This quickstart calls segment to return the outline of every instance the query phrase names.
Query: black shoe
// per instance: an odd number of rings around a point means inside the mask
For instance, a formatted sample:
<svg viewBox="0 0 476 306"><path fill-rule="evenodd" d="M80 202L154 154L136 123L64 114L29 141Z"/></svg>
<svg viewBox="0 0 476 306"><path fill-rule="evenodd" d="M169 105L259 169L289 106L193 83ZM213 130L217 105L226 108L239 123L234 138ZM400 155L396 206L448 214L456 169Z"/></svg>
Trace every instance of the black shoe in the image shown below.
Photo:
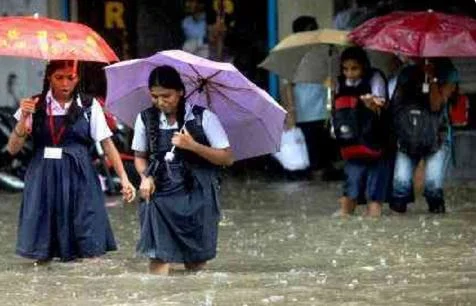
<svg viewBox="0 0 476 306"><path fill-rule="evenodd" d="M389 204L389 208L394 211L402 214L406 212L407 210L407 203L402 203L394 202Z"/></svg>
<svg viewBox="0 0 476 306"><path fill-rule="evenodd" d="M442 214L446 212L446 210L444 200L440 200L442 201L432 201L428 203L430 213L438 214Z"/></svg>

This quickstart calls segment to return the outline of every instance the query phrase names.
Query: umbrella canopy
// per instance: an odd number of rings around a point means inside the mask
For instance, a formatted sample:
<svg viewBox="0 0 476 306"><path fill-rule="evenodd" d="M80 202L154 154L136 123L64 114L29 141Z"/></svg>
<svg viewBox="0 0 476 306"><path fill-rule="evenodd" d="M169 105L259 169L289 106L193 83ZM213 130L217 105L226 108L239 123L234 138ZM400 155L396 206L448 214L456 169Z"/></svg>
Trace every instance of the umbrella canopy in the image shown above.
<svg viewBox="0 0 476 306"><path fill-rule="evenodd" d="M119 60L117 56L104 40L95 31L83 24L62 21L40 17L28 16L20 16L16 17L0 17L0 55L35 58L49 60L77 60L109 63L114 62Z"/></svg>
<svg viewBox="0 0 476 306"><path fill-rule="evenodd" d="M430 10L422 12L406 12L398 11L384 16L372 18L356 28L349 34L349 38L357 44L369 49L402 54L407 56L424 57L471 57L476 56L476 20L468 17L444 14L435 12Z"/></svg>
<svg viewBox="0 0 476 306"><path fill-rule="evenodd" d="M347 37L348 32L330 29L321 29L321 30L301 32L293 34L285 38L275 47L271 50L269 55L259 66L272 72L290 81L297 82L303 82L322 83L329 77L334 77L338 70L338 62L334 50L334 46L345 46L349 44Z"/></svg>
<svg viewBox="0 0 476 306"><path fill-rule="evenodd" d="M180 73L186 88L187 103L206 107L216 114L227 132L235 159L238 160L275 152L279 149L280 141L284 125L285 111L273 98L241 74L232 64L211 61L179 50L170 50L157 53L151 57L120 62L106 67L107 89L106 108L126 124L133 127L137 114L152 105L148 85L148 79L152 70L159 65L169 65L173 67Z"/></svg>

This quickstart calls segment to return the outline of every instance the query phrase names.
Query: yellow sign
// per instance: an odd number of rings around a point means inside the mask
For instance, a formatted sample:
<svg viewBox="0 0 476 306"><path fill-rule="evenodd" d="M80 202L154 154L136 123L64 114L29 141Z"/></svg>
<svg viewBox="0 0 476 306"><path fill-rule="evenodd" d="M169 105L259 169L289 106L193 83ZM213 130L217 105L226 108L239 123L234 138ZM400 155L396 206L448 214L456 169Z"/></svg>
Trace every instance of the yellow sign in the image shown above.
<svg viewBox="0 0 476 306"><path fill-rule="evenodd" d="M105 26L107 29L111 29L116 28L123 29L125 28L124 15L124 5L122 2L114 1L106 1L105 4Z"/></svg>
<svg viewBox="0 0 476 306"><path fill-rule="evenodd" d="M235 9L235 5L233 0L214 0L213 5L214 10L219 13L220 13L220 8L222 4L224 13L229 15L234 13Z"/></svg>

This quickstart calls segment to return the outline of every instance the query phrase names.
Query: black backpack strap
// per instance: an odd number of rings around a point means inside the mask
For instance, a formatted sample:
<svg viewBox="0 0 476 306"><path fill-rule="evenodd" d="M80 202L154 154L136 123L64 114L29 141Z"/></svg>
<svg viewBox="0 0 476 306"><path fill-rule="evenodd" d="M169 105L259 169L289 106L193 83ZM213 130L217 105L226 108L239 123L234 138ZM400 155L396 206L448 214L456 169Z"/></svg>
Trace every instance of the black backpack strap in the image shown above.
<svg viewBox="0 0 476 306"><path fill-rule="evenodd" d="M155 176L156 173L160 164L158 153L158 143L160 135L160 129L159 125L160 115L158 110L153 107L151 107L140 113L140 115L145 127L146 134L149 151L149 163L148 167L143 175L150 176Z"/></svg>
<svg viewBox="0 0 476 306"><path fill-rule="evenodd" d="M92 106L93 100L93 96L81 93L79 95L81 102L81 104L87 120L89 123L91 120Z"/></svg>
<svg viewBox="0 0 476 306"><path fill-rule="evenodd" d="M160 131L158 123L160 122L160 116L159 111L152 107L141 112L141 118L143 122L145 127L148 145L149 151L149 155L150 159L157 159L158 150L158 146L159 136Z"/></svg>
<svg viewBox="0 0 476 306"><path fill-rule="evenodd" d="M197 125L202 126L203 118L203 114L205 110L205 108L200 106L193 106L192 109L192 114L194 115Z"/></svg>

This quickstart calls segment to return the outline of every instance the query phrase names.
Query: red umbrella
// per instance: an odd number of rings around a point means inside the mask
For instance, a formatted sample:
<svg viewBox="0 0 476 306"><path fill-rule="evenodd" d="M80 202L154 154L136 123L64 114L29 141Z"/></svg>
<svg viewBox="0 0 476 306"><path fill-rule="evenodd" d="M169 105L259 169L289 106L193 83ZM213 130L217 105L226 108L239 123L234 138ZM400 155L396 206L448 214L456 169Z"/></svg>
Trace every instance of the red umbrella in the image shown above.
<svg viewBox="0 0 476 306"><path fill-rule="evenodd" d="M409 12L397 11L384 16L373 18L365 22L353 30L349 35L349 39L366 48L376 50L401 54L409 56L422 57L472 57L476 56L476 20L468 17L462 16L450 15L431 11Z"/></svg>
<svg viewBox="0 0 476 306"><path fill-rule="evenodd" d="M0 17L0 55L35 58L49 60L74 60L100 62L106 63L119 61L118 57L105 41L95 31L83 24L62 21L39 17L27 16L15 17Z"/></svg>

